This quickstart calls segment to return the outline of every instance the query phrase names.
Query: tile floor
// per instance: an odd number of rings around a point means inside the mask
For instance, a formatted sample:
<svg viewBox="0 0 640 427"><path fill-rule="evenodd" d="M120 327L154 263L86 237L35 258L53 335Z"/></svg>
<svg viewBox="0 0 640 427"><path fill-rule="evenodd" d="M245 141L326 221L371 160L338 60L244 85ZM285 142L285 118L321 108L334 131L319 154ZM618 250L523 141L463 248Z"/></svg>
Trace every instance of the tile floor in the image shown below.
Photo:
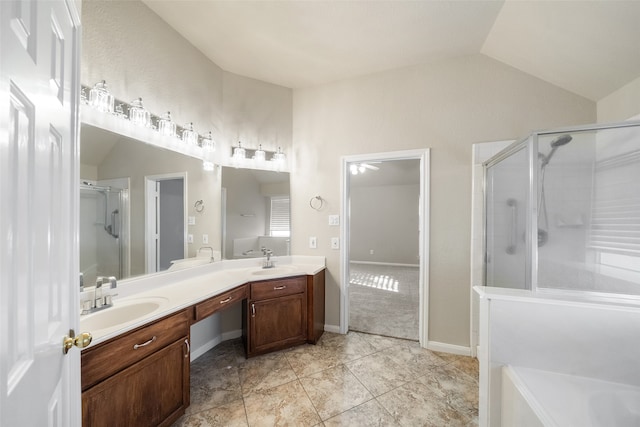
<svg viewBox="0 0 640 427"><path fill-rule="evenodd" d="M175 423L174 427L199 426L377 426L476 426L478 411L478 365L476 359L429 351L420 348L417 342L353 332L344 335L325 333L317 345L306 345L245 360L241 340L233 340L222 343L193 362L191 366L191 405L184 416Z"/></svg>

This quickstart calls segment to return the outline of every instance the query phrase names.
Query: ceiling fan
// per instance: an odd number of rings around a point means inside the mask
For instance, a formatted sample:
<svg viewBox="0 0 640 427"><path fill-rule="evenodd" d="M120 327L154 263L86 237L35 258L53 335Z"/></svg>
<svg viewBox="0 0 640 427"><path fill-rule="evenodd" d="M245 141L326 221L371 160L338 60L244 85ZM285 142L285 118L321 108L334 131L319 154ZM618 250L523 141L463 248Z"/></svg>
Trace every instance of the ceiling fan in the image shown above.
<svg viewBox="0 0 640 427"><path fill-rule="evenodd" d="M350 171L352 175L362 174L368 170L379 170L379 167L373 165L375 164L372 163L382 163L380 162L363 162L359 163L352 163L350 166Z"/></svg>

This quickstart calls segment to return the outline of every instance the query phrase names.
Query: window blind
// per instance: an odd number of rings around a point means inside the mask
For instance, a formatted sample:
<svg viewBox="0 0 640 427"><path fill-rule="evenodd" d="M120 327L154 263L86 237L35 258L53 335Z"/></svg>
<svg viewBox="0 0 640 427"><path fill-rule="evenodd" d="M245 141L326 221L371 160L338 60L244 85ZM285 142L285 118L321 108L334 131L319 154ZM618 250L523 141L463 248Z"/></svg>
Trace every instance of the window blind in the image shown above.
<svg viewBox="0 0 640 427"><path fill-rule="evenodd" d="M290 236L290 198L287 196L279 196L277 197L271 197L270 233L271 236Z"/></svg>
<svg viewBox="0 0 640 427"><path fill-rule="evenodd" d="M640 257L640 149L597 162L595 167L594 194L592 209L592 217L589 241L589 247L596 250Z"/></svg>

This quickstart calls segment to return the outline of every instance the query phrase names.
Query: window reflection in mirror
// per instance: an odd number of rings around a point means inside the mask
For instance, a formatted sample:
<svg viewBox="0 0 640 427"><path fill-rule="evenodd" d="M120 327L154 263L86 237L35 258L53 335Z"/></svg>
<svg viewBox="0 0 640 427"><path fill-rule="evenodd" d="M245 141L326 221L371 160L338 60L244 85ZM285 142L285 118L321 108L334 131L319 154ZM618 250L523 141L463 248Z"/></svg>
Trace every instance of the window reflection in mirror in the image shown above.
<svg viewBox="0 0 640 427"><path fill-rule="evenodd" d="M223 258L228 259L254 258L263 256L262 248L271 250L274 256L290 255L290 197L289 174L282 172L242 169L224 167L222 171L223 235Z"/></svg>

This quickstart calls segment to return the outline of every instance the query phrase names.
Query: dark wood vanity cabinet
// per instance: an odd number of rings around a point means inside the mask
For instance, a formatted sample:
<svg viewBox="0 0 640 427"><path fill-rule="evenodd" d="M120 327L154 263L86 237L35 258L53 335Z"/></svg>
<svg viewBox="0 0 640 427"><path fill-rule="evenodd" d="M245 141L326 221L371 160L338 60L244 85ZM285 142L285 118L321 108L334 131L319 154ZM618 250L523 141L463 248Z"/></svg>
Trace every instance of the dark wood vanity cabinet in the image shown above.
<svg viewBox="0 0 640 427"><path fill-rule="evenodd" d="M324 329L324 270L321 276L302 276L253 282L249 284L249 298L243 306L243 336L248 358L272 351L279 350L308 342L315 343L320 337Z"/></svg>
<svg viewBox="0 0 640 427"><path fill-rule="evenodd" d="M82 418L84 427L113 426L169 426L182 415L189 404L189 374L190 370L189 339L189 327L192 314L190 310L184 310L121 336L87 349L82 354Z"/></svg>
<svg viewBox="0 0 640 427"><path fill-rule="evenodd" d="M189 405L190 367L189 336L190 325L242 301L243 313L243 338L248 357L283 349L307 342L315 344L324 331L325 271L312 276L300 276L254 282L244 284L200 302L173 314L86 349L81 353L82 417L83 427L122 426L170 426L183 415Z"/></svg>

